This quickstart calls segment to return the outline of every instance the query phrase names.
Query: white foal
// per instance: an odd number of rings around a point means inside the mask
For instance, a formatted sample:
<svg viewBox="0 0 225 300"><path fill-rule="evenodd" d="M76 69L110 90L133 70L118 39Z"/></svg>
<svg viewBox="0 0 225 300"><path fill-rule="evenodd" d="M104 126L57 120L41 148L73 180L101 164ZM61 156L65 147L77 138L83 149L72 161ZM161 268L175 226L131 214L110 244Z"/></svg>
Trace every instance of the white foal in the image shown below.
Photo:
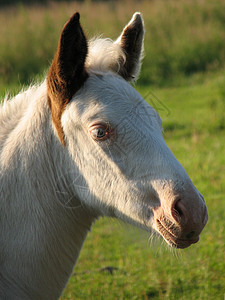
<svg viewBox="0 0 225 300"><path fill-rule="evenodd" d="M185 248L198 241L199 235L207 221L207 210L202 196L194 186L185 171L165 144L161 131L161 119L155 110L146 103L127 81L135 81L139 73L143 49L144 27L141 15L137 12L115 42L101 39L91 41L88 45L79 22L79 14L75 13L63 28L56 54L46 79L41 85L30 88L10 101L6 101L0 109L0 199L1 203L0 216L0 299L14 300L19 299L23 300L58 299L67 282L86 236L93 222L100 216L116 217L150 231L153 227L172 247Z"/></svg>

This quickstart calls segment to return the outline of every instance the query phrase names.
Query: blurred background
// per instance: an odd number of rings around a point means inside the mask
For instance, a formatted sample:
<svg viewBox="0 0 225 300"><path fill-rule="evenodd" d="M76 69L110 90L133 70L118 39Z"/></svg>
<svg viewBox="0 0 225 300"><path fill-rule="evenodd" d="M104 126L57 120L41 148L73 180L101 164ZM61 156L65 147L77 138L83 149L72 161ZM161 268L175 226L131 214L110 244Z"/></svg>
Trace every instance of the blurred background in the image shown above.
<svg viewBox="0 0 225 300"><path fill-rule="evenodd" d="M0 0L0 95L15 94L22 88L44 78L53 57L62 27L67 20L77 10L81 15L81 23L88 38L99 35L116 39L135 11L140 11L143 15L146 27L145 52L141 75L136 87L145 99L158 110L163 120L164 134L166 142L187 171L194 183L204 196L209 210L209 221L201 236L199 243L182 251L170 251L161 240L151 239L147 234L116 221L104 219L97 222L86 242L77 265L62 298L63 299L208 299L224 299L225 291L225 180L225 15L225 0L210 1L206 0L93 1L64 1Z"/></svg>
<svg viewBox="0 0 225 300"><path fill-rule="evenodd" d="M113 38L117 38L123 25L127 23L134 11L139 10L143 13L145 19L146 33L145 51L146 55L143 66L142 75L139 81L140 85L163 85L180 84L183 80L197 74L222 70L225 63L225 4L224 0L210 1L203 0L160 1L162 0L148 1L94 1L89 0L76 2L72 1L62 2L63 1L31 0L0 0L0 85L19 81L22 85L30 82L31 78L47 69L54 53L61 28L69 16L76 10L81 11L81 21L88 37L98 34L104 34Z"/></svg>

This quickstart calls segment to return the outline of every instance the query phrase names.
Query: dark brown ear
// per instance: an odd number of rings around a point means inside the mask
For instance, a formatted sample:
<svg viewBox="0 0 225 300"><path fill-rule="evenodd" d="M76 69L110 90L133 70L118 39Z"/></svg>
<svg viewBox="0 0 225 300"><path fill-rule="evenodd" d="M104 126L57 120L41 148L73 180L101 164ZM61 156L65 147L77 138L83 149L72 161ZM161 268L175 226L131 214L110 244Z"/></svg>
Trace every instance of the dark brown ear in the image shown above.
<svg viewBox="0 0 225 300"><path fill-rule="evenodd" d="M54 58L47 77L47 81L48 101L51 109L52 119L57 131L59 138L63 145L65 145L64 135L61 123L61 117L67 103L71 100L73 96L81 87L87 78L87 74L84 66L87 53L87 42L79 21L80 17L79 13L75 13L65 25L62 31L58 45L57 51Z"/></svg>
<svg viewBox="0 0 225 300"><path fill-rule="evenodd" d="M141 62L143 55L144 33L145 33L144 26L144 22L142 17L140 13L135 13L130 21L124 29L122 33L115 43L119 44L125 56L125 62L121 59L119 71L118 73L125 79L128 81L135 81L139 74L141 66Z"/></svg>

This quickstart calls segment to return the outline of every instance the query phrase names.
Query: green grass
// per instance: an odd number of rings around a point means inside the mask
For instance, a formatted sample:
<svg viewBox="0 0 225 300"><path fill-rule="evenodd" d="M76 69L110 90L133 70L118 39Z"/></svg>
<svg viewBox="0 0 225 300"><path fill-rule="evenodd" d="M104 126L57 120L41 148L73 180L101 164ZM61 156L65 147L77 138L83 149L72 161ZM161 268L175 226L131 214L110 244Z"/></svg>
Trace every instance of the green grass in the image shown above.
<svg viewBox="0 0 225 300"><path fill-rule="evenodd" d="M139 11L143 13L146 29L145 48L146 52L140 84L145 85L163 85L180 84L183 78L201 72L212 72L223 69L225 65L225 20L224 16L225 4L224 0L211 1L203 0L135 1L122 1L90 2L92 1L61 3L51 3L45 6L18 6L0 10L0 89L11 82L24 84L28 84L34 76L45 71L48 67L55 51L60 32L64 23L77 10L81 15L81 22L88 37L101 34L114 39L118 37L124 25L128 22L135 11Z"/></svg>
<svg viewBox="0 0 225 300"><path fill-rule="evenodd" d="M224 199L225 191L225 125L224 121L225 99L224 94L225 88L225 76L219 73L216 77L207 79L201 84L176 88L163 88L152 91L160 100L158 108L164 121L164 135L167 143L187 171L194 183L204 196L208 207L209 219L208 223L202 234L198 243L185 250L172 251L159 240L155 243L150 244L148 234L132 227L110 219L102 219L95 224L84 245L77 265L65 291L62 299L184 299L218 300L224 298L225 290L225 248L224 244L225 238L225 203ZM150 88L137 87L144 96ZM112 274L103 268L107 267L115 268Z"/></svg>

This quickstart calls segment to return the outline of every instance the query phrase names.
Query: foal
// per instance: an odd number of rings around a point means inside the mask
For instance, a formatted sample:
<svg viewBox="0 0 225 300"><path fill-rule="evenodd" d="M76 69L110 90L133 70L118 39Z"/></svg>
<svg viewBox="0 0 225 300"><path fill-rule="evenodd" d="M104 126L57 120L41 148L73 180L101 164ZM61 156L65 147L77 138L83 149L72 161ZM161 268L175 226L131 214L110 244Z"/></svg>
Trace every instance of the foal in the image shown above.
<svg viewBox="0 0 225 300"><path fill-rule="evenodd" d="M207 210L202 196L194 186L187 174L168 148L163 139L160 117L128 83L136 80L139 74L143 50L144 25L141 13L136 13L115 42L107 39L98 39L87 42L79 21L79 14L75 13L63 28L56 53L46 79L42 84L32 87L0 106L0 199L1 203L0 216L0 299L14 300L19 299L23 300L58 299L68 280L87 234L93 222L100 216L108 216L118 218L149 231L153 228L173 247L184 248L198 241L199 235L207 221Z"/></svg>

